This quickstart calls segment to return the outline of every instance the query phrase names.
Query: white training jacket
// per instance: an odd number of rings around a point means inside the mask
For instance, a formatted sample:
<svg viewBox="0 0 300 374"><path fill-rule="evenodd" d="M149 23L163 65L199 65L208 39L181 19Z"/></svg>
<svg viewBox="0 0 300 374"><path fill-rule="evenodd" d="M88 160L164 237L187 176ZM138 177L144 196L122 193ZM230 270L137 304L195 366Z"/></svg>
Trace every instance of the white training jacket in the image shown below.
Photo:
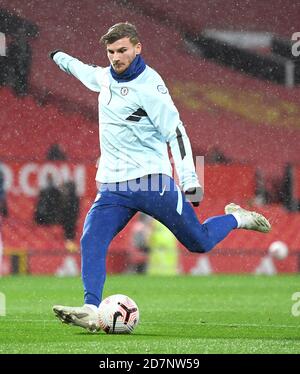
<svg viewBox="0 0 300 374"><path fill-rule="evenodd" d="M156 174L160 173L172 176L172 169L168 154L167 142L169 144L175 165L181 188L185 191L190 188L200 186L195 170L190 142L176 108L160 75L154 70L148 66L138 77L128 82L117 82L110 73L110 67L103 68L86 64L63 52L57 52L52 59L64 71L76 77L89 89L99 93L99 134L101 155L96 180L101 183L113 183L135 179L150 174Z"/></svg>

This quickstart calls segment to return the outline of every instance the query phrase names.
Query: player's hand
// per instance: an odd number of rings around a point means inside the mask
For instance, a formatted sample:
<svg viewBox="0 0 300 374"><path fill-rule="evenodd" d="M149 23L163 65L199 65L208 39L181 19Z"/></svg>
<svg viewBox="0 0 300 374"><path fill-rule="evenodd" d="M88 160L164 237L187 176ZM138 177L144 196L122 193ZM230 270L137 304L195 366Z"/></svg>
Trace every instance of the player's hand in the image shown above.
<svg viewBox="0 0 300 374"><path fill-rule="evenodd" d="M53 60L54 55L58 52L60 52L62 51L58 49L56 50L55 50L49 53L49 57Z"/></svg>
<svg viewBox="0 0 300 374"><path fill-rule="evenodd" d="M191 202L194 207L198 207L203 198L203 191L202 187L198 186L199 187L194 187L190 188L187 190L185 192L186 199Z"/></svg>

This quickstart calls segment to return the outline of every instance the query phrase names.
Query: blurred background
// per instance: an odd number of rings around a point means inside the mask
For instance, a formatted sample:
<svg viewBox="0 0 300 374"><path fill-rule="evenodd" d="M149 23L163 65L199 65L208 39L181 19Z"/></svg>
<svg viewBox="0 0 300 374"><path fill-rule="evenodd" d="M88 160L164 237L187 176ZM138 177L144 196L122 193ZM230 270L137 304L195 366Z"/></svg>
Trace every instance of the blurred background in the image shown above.
<svg viewBox="0 0 300 374"><path fill-rule="evenodd" d="M107 0L73 1L19 0L1 0L0 12L0 226L3 257L0 263L1 274L55 274L59 276L80 274L80 254L79 241L85 216L96 195L95 175L99 151L97 108L97 94L89 91L73 78L59 71L47 56L50 51L60 49L87 63L107 66L107 56L98 40L113 23L128 21L136 25L140 35L145 61L162 75L178 108L192 144L194 156L205 156L205 195L197 214L202 222L209 216L222 214L225 205L231 201L263 213L270 218L273 228L269 235L244 231L233 232L208 255L191 254L176 241L164 227L138 214L114 240L110 248L107 263L108 273L134 272L156 274L171 274L252 273L275 274L279 272L297 273L300 269L300 145L300 61L296 39L292 40L299 24L300 3L288 0L265 1L209 0L205 2L194 0ZM274 252L274 241L282 249Z"/></svg>

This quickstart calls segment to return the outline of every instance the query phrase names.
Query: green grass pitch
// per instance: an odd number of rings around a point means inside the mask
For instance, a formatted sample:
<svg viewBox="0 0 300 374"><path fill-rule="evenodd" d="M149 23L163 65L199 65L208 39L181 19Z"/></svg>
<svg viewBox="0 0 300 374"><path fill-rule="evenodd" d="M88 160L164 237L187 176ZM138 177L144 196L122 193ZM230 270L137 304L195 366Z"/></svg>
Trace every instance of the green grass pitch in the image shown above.
<svg viewBox="0 0 300 374"><path fill-rule="evenodd" d="M82 305L82 287L80 278L32 277L5 277L0 279L0 292L4 293L6 298L6 316L0 316L0 353L92 353L105 354L118 353L165 354L236 353L300 353L300 317L292 316L292 294L300 291L299 275L266 276L242 275L217 275L204 277L190 276L164 277L152 277L140 275L107 276L104 296L122 292L137 301L140 311L140 323L132 335L121 335L91 334L80 328L61 324L54 316L51 309L53 304L61 304L78 306Z"/></svg>

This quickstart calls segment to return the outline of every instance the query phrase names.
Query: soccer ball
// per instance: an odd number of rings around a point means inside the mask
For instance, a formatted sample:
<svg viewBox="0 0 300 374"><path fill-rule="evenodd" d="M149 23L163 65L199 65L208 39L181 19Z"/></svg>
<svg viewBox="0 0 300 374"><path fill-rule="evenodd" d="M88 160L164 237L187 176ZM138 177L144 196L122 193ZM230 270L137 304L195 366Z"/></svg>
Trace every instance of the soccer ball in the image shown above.
<svg viewBox="0 0 300 374"><path fill-rule="evenodd" d="M270 245L269 250L269 254L273 257L277 259L281 260L287 257L288 253L288 247L284 242L280 241L275 241Z"/></svg>
<svg viewBox="0 0 300 374"><path fill-rule="evenodd" d="M132 299L125 295L120 294L116 294L103 299L99 307L98 314L99 321L99 325L103 331L109 334L130 334L138 324L139 320L139 310L137 305Z"/></svg>

